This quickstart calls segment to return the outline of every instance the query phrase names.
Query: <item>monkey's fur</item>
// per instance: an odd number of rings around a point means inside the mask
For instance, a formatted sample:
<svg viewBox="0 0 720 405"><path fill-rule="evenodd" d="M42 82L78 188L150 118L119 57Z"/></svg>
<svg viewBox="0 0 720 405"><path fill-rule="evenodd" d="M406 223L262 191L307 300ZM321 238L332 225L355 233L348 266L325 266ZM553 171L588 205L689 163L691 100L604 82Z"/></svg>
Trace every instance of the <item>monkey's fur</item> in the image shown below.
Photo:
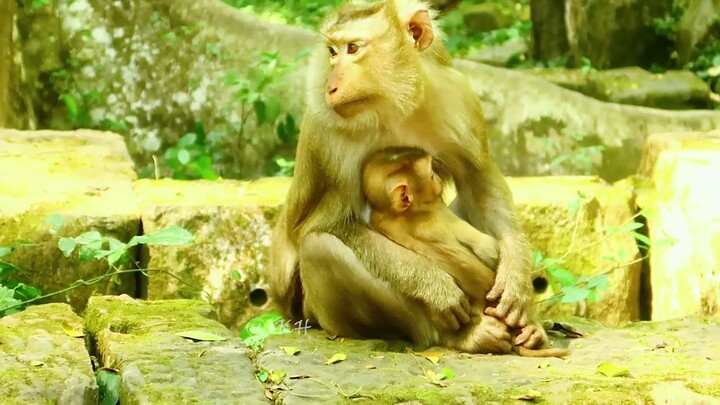
<svg viewBox="0 0 720 405"><path fill-rule="evenodd" d="M418 0L385 0L373 3L350 2L328 16L320 31L320 42L311 59L307 87L307 107L301 125L297 149L294 177L273 233L270 263L267 273L270 295L287 317L308 320L330 332L349 337L405 338L423 347L440 343L468 352L508 352L512 350L507 327L526 327L531 303L530 250L525 236L518 227L508 186L489 155L481 106L466 77L453 69L432 9ZM445 163L444 177L455 184L458 196L451 206L459 217L497 240L499 261L494 284L486 299L498 302L491 317L483 313L471 318L468 299L448 272L448 267L398 245L371 229L363 219L365 204L360 185L361 162L369 153L387 146L419 146ZM548 342L543 330L540 341L523 343L528 349Z"/></svg>
<svg viewBox="0 0 720 405"><path fill-rule="evenodd" d="M362 175L363 192L368 200L371 209L369 222L373 228L398 244L438 262L446 264L446 268L470 300L471 316L483 313L486 307L485 296L494 283L495 272L484 263L496 263L497 240L479 231L455 215L443 201L443 185L433 166L433 158L422 149L411 147L389 147L372 154L363 164ZM570 350L554 348L534 350L515 345L514 350L523 357L563 357L571 354ZM522 329L516 337L521 342L530 339L540 339L537 329L543 326L533 322Z"/></svg>

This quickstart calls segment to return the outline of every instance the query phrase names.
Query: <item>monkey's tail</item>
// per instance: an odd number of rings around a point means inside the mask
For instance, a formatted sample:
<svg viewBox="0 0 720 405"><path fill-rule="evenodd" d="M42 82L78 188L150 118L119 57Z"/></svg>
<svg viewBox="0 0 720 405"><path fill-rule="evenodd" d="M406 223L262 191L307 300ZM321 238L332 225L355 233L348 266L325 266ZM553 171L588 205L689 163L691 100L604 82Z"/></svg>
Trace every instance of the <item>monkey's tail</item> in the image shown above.
<svg viewBox="0 0 720 405"><path fill-rule="evenodd" d="M568 356L573 352L569 349L558 348L536 349L529 349L522 346L513 346L513 350L519 355L525 357L564 357Z"/></svg>

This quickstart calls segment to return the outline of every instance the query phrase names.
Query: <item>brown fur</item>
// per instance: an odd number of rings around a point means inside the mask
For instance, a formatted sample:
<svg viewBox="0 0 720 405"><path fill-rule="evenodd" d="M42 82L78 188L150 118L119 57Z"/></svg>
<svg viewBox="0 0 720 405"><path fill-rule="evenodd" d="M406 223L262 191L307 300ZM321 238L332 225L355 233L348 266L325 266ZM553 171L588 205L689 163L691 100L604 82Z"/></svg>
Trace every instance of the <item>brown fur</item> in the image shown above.
<svg viewBox="0 0 720 405"><path fill-rule="evenodd" d="M510 190L489 155L481 105L465 77L453 69L431 9L417 0L384 0L378 3L341 8L327 19L308 73L307 106L301 125L293 180L273 234L270 263L267 273L271 296L287 317L306 318L330 332L350 337L406 338L420 345L444 344L469 352L510 352L507 326L527 326L531 292L529 271L530 253L526 239L517 225ZM499 263L494 285L487 299L499 300L494 317L482 314L471 317L468 299L448 272L447 266L394 243L368 227L363 218L366 204L361 192L360 173L362 161L369 153L390 146L420 146L443 162L446 180L454 182L459 195L451 208L475 228L495 237L499 246ZM430 45L417 41L425 35L421 30L433 30ZM351 42L356 53L347 52ZM455 339L442 338L454 333Z"/></svg>
<svg viewBox="0 0 720 405"><path fill-rule="evenodd" d="M443 185L432 167L432 157L420 148L395 147L384 149L370 156L363 166L363 191L371 206L370 223L373 228L398 244L438 262L444 263L448 272L470 299L471 313L475 315L483 313L486 307L485 297L494 284L495 273L486 263L496 266L497 258L497 240L479 231L455 215L445 204L442 198ZM535 350L515 345L514 350L523 357L562 357L570 354L569 350L556 348ZM528 339L541 339L536 328L541 327L537 322L527 326L516 337L522 335Z"/></svg>

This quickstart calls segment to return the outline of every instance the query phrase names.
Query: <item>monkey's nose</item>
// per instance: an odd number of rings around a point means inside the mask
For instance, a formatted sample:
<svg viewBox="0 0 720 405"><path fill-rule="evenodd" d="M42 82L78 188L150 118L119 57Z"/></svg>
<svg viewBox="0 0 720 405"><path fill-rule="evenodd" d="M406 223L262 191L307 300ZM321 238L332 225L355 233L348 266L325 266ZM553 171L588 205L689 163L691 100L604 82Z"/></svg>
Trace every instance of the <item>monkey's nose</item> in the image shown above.
<svg viewBox="0 0 720 405"><path fill-rule="evenodd" d="M331 95L335 93L335 91L336 93L338 89L337 87L333 87L328 90L328 94Z"/></svg>

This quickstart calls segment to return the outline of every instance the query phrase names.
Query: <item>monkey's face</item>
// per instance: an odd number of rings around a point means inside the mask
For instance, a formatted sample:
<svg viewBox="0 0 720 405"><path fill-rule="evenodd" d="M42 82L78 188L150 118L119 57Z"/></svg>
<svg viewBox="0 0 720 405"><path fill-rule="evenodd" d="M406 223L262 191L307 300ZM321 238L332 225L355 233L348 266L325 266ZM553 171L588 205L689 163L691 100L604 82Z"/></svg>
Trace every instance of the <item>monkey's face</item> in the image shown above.
<svg viewBox="0 0 720 405"><path fill-rule="evenodd" d="M324 99L326 105L344 119L350 119L364 112L402 117L412 112L422 96L419 53L429 45L428 36L432 39L430 24L420 25L415 20L403 22L391 1L382 6L340 9L337 14L329 19L323 32L329 67L325 78ZM418 38L424 35L425 42L422 47L418 44ZM420 16L426 18L426 13Z"/></svg>

